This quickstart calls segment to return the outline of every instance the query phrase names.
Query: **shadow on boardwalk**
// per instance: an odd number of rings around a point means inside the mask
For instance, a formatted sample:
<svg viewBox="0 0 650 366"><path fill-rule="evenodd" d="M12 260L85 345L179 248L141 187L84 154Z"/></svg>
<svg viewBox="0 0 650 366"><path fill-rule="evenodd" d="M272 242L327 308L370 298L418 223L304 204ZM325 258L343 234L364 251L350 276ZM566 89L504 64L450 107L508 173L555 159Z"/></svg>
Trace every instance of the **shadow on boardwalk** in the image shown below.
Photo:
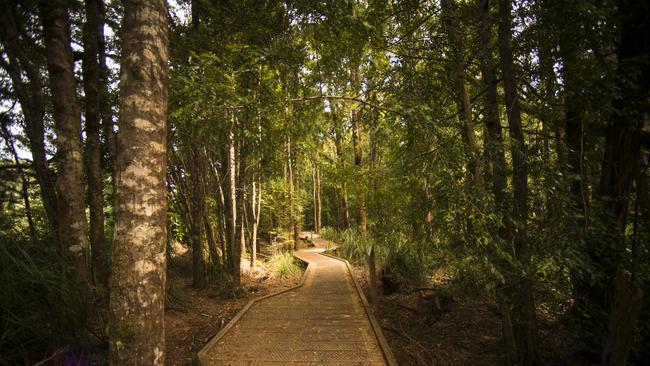
<svg viewBox="0 0 650 366"><path fill-rule="evenodd" d="M373 327L374 320L369 317L366 306L352 278L346 262L320 254L325 250L327 242L316 237L313 241L316 247L295 251L294 256L310 263L298 288L252 301L199 353L200 365L392 365L396 364L378 326Z"/></svg>

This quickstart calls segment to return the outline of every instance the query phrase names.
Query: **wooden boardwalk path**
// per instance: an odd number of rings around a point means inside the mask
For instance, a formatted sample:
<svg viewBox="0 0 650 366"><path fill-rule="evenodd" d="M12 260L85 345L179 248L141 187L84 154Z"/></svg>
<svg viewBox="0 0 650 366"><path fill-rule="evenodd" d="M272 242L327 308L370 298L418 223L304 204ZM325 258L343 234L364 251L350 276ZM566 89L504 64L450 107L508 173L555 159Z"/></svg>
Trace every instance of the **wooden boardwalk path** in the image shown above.
<svg viewBox="0 0 650 366"><path fill-rule="evenodd" d="M293 289L252 301L218 334L199 352L199 363L204 366L231 365L357 365L397 365L377 323L370 313L366 301L350 273L347 262L320 254L328 243L324 240L313 238L316 247L296 251L294 255L309 263L300 285Z"/></svg>

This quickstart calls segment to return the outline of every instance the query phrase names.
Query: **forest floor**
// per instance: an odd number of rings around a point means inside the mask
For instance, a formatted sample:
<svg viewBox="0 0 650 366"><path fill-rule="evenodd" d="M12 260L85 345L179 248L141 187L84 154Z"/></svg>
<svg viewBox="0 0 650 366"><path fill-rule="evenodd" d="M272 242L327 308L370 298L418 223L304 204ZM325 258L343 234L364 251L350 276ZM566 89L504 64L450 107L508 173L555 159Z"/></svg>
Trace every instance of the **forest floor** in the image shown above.
<svg viewBox="0 0 650 366"><path fill-rule="evenodd" d="M195 365L197 352L230 321L251 299L279 291L297 285L300 280L300 276L293 278L284 278L276 277L262 265L257 265L251 270L248 260L242 263L241 287L237 289L227 286L219 286L213 285L203 289L193 289L192 284L191 259L186 253L173 259L168 280L171 284L172 305L167 306L165 317L166 339L166 365L182 366ZM262 245L262 255L268 254L267 247ZM263 256L259 257L263 263Z"/></svg>
<svg viewBox="0 0 650 366"><path fill-rule="evenodd" d="M378 319L399 365L454 366L468 365L499 366L506 364L501 337L501 325L499 312L493 301L481 295L466 291L460 296L448 280L437 280L427 285L428 290L420 290L409 288L381 297L380 312ZM567 329L563 328L558 320L543 314L539 314L541 365L576 365L581 364L573 353L575 346ZM355 266L353 272L368 297L368 274L364 267Z"/></svg>

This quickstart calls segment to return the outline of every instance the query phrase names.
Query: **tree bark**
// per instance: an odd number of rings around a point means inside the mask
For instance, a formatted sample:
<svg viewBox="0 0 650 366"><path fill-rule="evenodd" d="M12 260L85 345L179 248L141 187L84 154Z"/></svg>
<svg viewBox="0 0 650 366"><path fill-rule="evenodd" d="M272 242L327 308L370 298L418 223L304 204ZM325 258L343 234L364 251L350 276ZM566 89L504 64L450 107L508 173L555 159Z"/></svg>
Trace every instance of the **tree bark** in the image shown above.
<svg viewBox="0 0 650 366"><path fill-rule="evenodd" d="M60 246L71 256L81 280L90 285L88 239L87 234L84 195L84 172L83 151L81 139L81 115L76 93L76 84L71 46L70 27L68 16L68 9L64 0L41 0L39 6L46 48L45 51L50 79L54 111L58 167L56 186L59 216L58 234Z"/></svg>
<svg viewBox="0 0 650 366"><path fill-rule="evenodd" d="M103 182L101 165L100 132L100 101L101 71L99 61L99 47L101 32L99 28L103 26L100 15L100 9L99 0L85 0L86 20L83 31L84 55L82 62L83 72L83 82L85 97L86 166L86 173L88 185L88 201L90 217L89 224L92 267L95 285L100 296L107 304L108 284L110 272L108 260L108 249L106 243L104 228Z"/></svg>
<svg viewBox="0 0 650 366"><path fill-rule="evenodd" d="M252 215L253 215L251 243L251 267L254 267L257 258L258 246L258 229L260 221L261 208L262 190L262 182L261 177L257 184L253 180L252 186L251 205Z"/></svg>
<svg viewBox="0 0 650 366"><path fill-rule="evenodd" d="M337 225L340 230L343 230L349 228L349 212L345 184L341 182L341 185L336 188L337 208ZM341 122L338 117L335 107L332 107L332 112L335 136L335 148L338 161L338 166L339 170L343 171L345 167L345 162L342 144L342 138L339 124Z"/></svg>
<svg viewBox="0 0 650 366"><path fill-rule="evenodd" d="M524 268L528 268L530 263L530 250L526 230L528 215L528 172L525 142L522 129L521 118L513 56L511 45L512 29L511 0L499 0L499 25L498 30L499 51L504 83L505 99L511 145L511 152L513 168L513 194L514 202L512 214L514 223L514 247L515 259L521 263ZM515 273L509 285L512 289L512 297L513 307L512 320L516 344L517 366L537 364L537 331L534 300L531 280L523 273Z"/></svg>
<svg viewBox="0 0 650 366"><path fill-rule="evenodd" d="M625 269L634 259L627 258L625 232L627 224L627 214L632 184L637 177L641 155L641 136L646 118L650 84L650 46L647 41L650 36L649 2L645 0L639 1L627 0L620 3L619 14L622 25L621 43L617 52L619 61L616 80L618 93L614 98L611 115L606 134L605 148L598 191L604 211L603 223L612 227L615 246L597 256L597 262L601 265L610 281L609 285L611 297L601 301L595 300L601 308L609 309L609 325L605 331L601 365L606 366L620 366L625 365L632 343L634 331L643 301L643 293L632 280Z"/></svg>
<svg viewBox="0 0 650 366"><path fill-rule="evenodd" d="M461 122L461 132L466 148L467 154L469 161L468 167L474 186L481 186L483 183L483 166L476 141L476 137L472 115L472 108L469 95L466 84L466 79L464 55L464 40L456 5L455 0L442 0L441 2L443 23L447 34L450 52L449 73L455 96L458 109L459 118Z"/></svg>
<svg viewBox="0 0 650 366"><path fill-rule="evenodd" d="M320 169L317 169L316 174L316 184L317 188L316 193L317 211L316 220L317 218L316 229L316 233L319 235L322 227L322 205L321 190L321 186Z"/></svg>
<svg viewBox="0 0 650 366"><path fill-rule="evenodd" d="M226 196L226 216L228 236L228 248L229 266L234 284L239 286L240 280L240 263L241 257L239 248L239 243L236 242L237 236L237 196L236 157L236 151L233 131L228 131L228 142L226 160L227 173Z"/></svg>
<svg viewBox="0 0 650 366"><path fill-rule="evenodd" d="M492 167L491 182L491 187L495 200L495 211L504 222L495 230L499 240L498 245L505 245L504 250L511 252L510 244L512 236L512 229L507 206L506 193L506 185L507 171L501 122L499 117L497 85L495 69L496 65L493 58L493 48L489 0L480 0L480 9L481 13L479 34L481 47L479 56L481 65L482 80L486 91L484 97L484 122L486 126L487 136L486 152ZM517 363L517 348L511 315L511 299L505 288L501 288L497 291L497 300L501 314L502 330L508 365L513 365ZM496 254L496 260L500 267L507 269L507 264Z"/></svg>
<svg viewBox="0 0 650 366"><path fill-rule="evenodd" d="M190 177L191 202L189 203L190 213L190 222L192 250L192 283L194 288L203 288L206 284L206 269L204 237L205 203L205 198L203 194L202 178L205 173L205 171L202 159L197 155L195 151L188 152L190 163L190 169L189 173Z"/></svg>
<svg viewBox="0 0 650 366"><path fill-rule="evenodd" d="M166 254L165 247L167 226L166 149L167 73L168 63L168 41L167 8L164 0L135 1L129 0L125 2L124 22L122 29L122 59L120 75L120 112L118 142L116 194L115 208L116 212L111 288L111 322L109 360L110 365L165 365L165 342L164 319L166 268Z"/></svg>
<svg viewBox="0 0 650 366"><path fill-rule="evenodd" d="M358 110L353 110L351 117L353 140L354 159L357 172L361 178L358 184L366 185L363 176L365 172L365 168L363 162L363 153L361 141L362 140L360 122L359 120L360 116ZM375 313L378 313L379 309L378 297L375 247L374 241L370 243L369 251L367 255L367 259L369 274L369 288L371 304ZM362 188L357 196L357 229L363 241L367 241L367 216L365 202L365 187ZM353 74L353 80L359 78L356 69Z"/></svg>
<svg viewBox="0 0 650 366"><path fill-rule="evenodd" d="M289 224L292 231L294 243L294 250L298 250L299 234L296 230L297 226L295 214L296 208L295 210L294 175L294 171L292 155L292 150L291 137L287 135L286 144L287 168L287 182L289 190Z"/></svg>

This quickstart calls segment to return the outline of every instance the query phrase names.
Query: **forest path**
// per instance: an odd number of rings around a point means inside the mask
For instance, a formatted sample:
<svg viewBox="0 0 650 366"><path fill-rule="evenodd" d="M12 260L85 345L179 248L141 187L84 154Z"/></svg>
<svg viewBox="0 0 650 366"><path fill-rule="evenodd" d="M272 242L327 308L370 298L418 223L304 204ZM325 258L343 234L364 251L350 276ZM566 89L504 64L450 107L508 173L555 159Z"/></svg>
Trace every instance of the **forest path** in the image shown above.
<svg viewBox="0 0 650 366"><path fill-rule="evenodd" d="M199 352L199 363L205 366L232 365L396 365L394 359L377 322L369 313L366 300L362 296L346 262L321 254L327 248L328 242L311 233L306 234L316 246L294 252L295 256L309 263L299 287L252 301Z"/></svg>

